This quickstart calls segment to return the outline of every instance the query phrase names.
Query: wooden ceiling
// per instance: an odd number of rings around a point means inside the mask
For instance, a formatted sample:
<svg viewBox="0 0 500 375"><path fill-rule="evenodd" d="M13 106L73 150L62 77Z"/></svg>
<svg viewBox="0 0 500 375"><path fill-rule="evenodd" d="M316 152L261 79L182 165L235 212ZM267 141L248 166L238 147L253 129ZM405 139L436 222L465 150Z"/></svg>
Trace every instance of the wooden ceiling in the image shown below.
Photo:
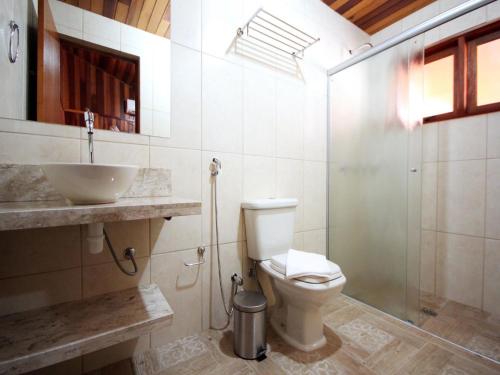
<svg viewBox="0 0 500 375"><path fill-rule="evenodd" d="M373 34L394 23L425 6L433 2L435 0L321 0L326 4L353 23L369 34Z"/></svg>
<svg viewBox="0 0 500 375"><path fill-rule="evenodd" d="M170 36L170 10L171 12L170 0L61 0L61 1L118 21L154 34L169 38Z"/></svg>

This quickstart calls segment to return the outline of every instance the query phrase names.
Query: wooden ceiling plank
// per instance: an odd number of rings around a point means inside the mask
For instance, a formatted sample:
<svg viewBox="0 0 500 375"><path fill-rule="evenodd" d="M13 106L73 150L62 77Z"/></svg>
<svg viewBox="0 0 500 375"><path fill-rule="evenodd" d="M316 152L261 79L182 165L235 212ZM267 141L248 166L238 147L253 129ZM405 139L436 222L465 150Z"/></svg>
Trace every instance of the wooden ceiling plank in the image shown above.
<svg viewBox="0 0 500 375"><path fill-rule="evenodd" d="M156 0L156 2L146 29L149 32L156 33L157 30L164 14L166 10L169 5L169 0Z"/></svg>
<svg viewBox="0 0 500 375"><path fill-rule="evenodd" d="M113 19L115 18L115 14L118 1L119 0L106 0L104 3L104 7L102 15L109 18Z"/></svg>
<svg viewBox="0 0 500 375"><path fill-rule="evenodd" d="M347 3L350 0L337 0L331 4L330 7L331 8L334 10L336 10L340 7Z"/></svg>
<svg viewBox="0 0 500 375"><path fill-rule="evenodd" d="M404 7L397 10L393 12L388 14L377 22L374 23L366 27L365 31L370 34L373 34L394 23L400 20L433 1L431 0L419 0L417 1L413 1L409 4Z"/></svg>
<svg viewBox="0 0 500 375"><path fill-rule="evenodd" d="M104 4L104 0L91 0L91 11L98 14L102 15L103 14Z"/></svg>
<svg viewBox="0 0 500 375"><path fill-rule="evenodd" d="M347 18L353 22L355 22L362 17L376 9L385 3L388 0L376 0L372 1L363 1L347 11L342 15Z"/></svg>
<svg viewBox="0 0 500 375"><path fill-rule="evenodd" d="M366 0L350 0L342 6L337 9L337 12L341 14L342 15L344 15L344 13L360 3L364 2Z"/></svg>
<svg viewBox="0 0 500 375"><path fill-rule="evenodd" d="M81 8L90 11L91 7L91 0L79 0L78 5Z"/></svg>
<svg viewBox="0 0 500 375"><path fill-rule="evenodd" d="M157 0L144 0L144 2L139 18L137 25L137 27L143 30L146 30L150 20L156 1Z"/></svg>
<svg viewBox="0 0 500 375"><path fill-rule="evenodd" d="M397 11L402 8L407 6L413 2L416 2L413 0L387 0L385 3L357 21L356 24L363 29L365 29L375 23L380 21L383 18Z"/></svg>
<svg viewBox="0 0 500 375"><path fill-rule="evenodd" d="M119 1L116 8L115 15L115 20L122 23L125 23L128 15L129 9L129 5L126 4L120 1Z"/></svg>
<svg viewBox="0 0 500 375"><path fill-rule="evenodd" d="M170 22L164 19L162 19L159 24L156 34L160 36L165 36L170 26Z"/></svg>
<svg viewBox="0 0 500 375"><path fill-rule="evenodd" d="M144 2L144 0L132 0L129 7L129 12L127 18L126 23L131 26L136 27L139 19L140 13L142 9Z"/></svg>

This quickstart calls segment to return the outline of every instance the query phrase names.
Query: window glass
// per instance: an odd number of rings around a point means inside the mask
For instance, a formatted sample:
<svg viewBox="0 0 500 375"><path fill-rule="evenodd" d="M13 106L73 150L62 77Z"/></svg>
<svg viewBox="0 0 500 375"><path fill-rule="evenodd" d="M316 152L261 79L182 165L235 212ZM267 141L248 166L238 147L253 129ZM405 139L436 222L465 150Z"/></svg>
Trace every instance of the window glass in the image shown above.
<svg viewBox="0 0 500 375"><path fill-rule="evenodd" d="M426 64L425 63L424 70L424 117L432 116L453 111L453 102L454 90L453 86L454 78L454 54Z"/></svg>
<svg viewBox="0 0 500 375"><path fill-rule="evenodd" d="M486 43L478 45L477 50L477 106L499 102L500 102L500 38Z"/></svg>

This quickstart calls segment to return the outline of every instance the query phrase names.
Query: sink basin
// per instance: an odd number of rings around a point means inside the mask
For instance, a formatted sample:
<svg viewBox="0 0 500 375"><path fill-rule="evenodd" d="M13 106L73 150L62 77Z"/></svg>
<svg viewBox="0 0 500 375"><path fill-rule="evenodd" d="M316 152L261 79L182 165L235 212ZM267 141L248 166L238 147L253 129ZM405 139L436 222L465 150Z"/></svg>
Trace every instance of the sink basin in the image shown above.
<svg viewBox="0 0 500 375"><path fill-rule="evenodd" d="M53 163L40 165L42 168L48 180L59 193L75 204L100 204L116 202L129 188L137 175L139 166L104 164Z"/></svg>

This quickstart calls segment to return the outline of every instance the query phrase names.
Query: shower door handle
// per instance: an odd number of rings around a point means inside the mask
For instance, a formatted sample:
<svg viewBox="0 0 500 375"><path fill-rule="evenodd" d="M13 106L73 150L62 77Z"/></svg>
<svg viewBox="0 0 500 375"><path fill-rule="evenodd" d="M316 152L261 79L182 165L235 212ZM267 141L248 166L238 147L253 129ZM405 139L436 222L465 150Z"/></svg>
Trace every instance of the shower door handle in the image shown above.
<svg viewBox="0 0 500 375"><path fill-rule="evenodd" d="M418 171L417 168L412 168L411 167L410 172L415 173Z"/></svg>

